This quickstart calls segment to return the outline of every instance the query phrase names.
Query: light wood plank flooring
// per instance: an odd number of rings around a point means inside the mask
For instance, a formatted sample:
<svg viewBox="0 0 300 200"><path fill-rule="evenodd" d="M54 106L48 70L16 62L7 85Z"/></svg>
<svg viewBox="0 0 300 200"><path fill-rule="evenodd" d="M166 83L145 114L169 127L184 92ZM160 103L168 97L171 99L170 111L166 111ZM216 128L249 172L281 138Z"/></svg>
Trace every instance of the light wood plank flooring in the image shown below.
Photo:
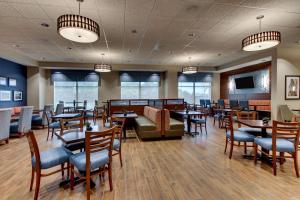
<svg viewBox="0 0 300 200"><path fill-rule="evenodd" d="M300 179L296 178L293 166L292 160L288 160L284 165L280 166L276 177L272 175L271 166L259 163L255 167L252 160L242 159L243 147L235 147L232 160L228 159L228 154L224 154L224 130L212 125L211 118L208 123L208 135L203 134L194 138L186 136L181 140L139 142L135 139L128 140L123 146L124 165L122 169L116 156L113 161L113 178L114 190L110 193L107 180L103 185L99 183L98 176L96 179L97 187L93 190L92 199L119 200L209 200L232 200L236 199L277 200L275 199L295 200L300 199ZM29 148L25 137L18 139L12 139L8 145L0 145L0 199L23 199L33 199L34 192L29 192L31 166ZM83 184L76 186L74 191L66 190L58 187L60 180L60 174L42 178L39 198L44 200L53 199L85 199L85 188ZM41 151L62 144L55 138L51 141L46 142L46 130L35 130Z"/></svg>

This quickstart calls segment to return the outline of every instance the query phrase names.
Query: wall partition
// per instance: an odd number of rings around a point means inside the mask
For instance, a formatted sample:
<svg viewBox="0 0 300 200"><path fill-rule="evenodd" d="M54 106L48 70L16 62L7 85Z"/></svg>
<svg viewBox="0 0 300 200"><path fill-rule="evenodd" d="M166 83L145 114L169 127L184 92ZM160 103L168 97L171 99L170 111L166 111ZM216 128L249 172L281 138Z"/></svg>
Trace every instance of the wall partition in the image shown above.
<svg viewBox="0 0 300 200"><path fill-rule="evenodd" d="M186 75L188 74L178 73L178 97L180 98L184 98L187 103L194 104L199 104L201 98L202 99L210 99L211 101L211 94L213 73L202 73L198 72L198 73Z"/></svg>
<svg viewBox="0 0 300 200"><path fill-rule="evenodd" d="M95 100L98 100L98 94L100 82L100 77L98 73L92 71L78 70L53 70L51 74L51 82L54 87L54 105L58 105L59 101L63 101L66 106L72 106L74 100L81 103L85 100L87 100L87 108L89 109L93 108L95 104Z"/></svg>

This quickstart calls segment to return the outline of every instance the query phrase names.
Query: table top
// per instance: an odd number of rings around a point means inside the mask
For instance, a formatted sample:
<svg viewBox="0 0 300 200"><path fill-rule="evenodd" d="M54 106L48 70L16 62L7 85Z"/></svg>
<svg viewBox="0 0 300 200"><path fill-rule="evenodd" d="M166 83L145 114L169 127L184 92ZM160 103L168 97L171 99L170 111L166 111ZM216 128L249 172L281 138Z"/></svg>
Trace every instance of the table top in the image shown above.
<svg viewBox="0 0 300 200"><path fill-rule="evenodd" d="M79 117L82 115L79 113L66 113L64 114L60 114L52 116L52 118L57 118L66 119Z"/></svg>
<svg viewBox="0 0 300 200"><path fill-rule="evenodd" d="M70 144L84 141L85 139L85 135L86 127L84 127L83 131L78 130L80 129L74 130L68 130L62 135L60 135L60 131L56 132L55 134L58 138L58 139L62 140L62 142L66 144ZM103 131L108 130L108 127L101 126L97 126L91 126L92 128L91 132L99 132Z"/></svg>
<svg viewBox="0 0 300 200"><path fill-rule="evenodd" d="M136 118L139 116L135 113L129 113L125 116L124 114L113 114L112 117L123 118Z"/></svg>
<svg viewBox="0 0 300 200"><path fill-rule="evenodd" d="M173 111L176 113L182 115L200 115L205 114L203 112L195 111L189 111L188 113L185 111Z"/></svg>
<svg viewBox="0 0 300 200"><path fill-rule="evenodd" d="M269 120L268 124L264 124L262 120L246 120L240 119L238 120L237 121L237 122L250 127L253 128L272 128L272 122L270 121Z"/></svg>

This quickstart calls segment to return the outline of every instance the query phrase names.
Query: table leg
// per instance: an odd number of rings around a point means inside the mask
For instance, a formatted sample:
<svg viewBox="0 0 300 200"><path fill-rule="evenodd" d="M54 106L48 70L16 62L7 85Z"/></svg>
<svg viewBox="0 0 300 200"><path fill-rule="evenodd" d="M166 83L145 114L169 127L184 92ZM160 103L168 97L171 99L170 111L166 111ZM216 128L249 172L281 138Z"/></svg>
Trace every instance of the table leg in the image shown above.
<svg viewBox="0 0 300 200"><path fill-rule="evenodd" d="M126 123L127 125L126 121L127 121L125 117L125 120L123 132L123 138L125 142L127 138L126 132L127 127Z"/></svg>
<svg viewBox="0 0 300 200"><path fill-rule="evenodd" d="M190 133L191 131L191 117L189 114L187 117L187 132Z"/></svg>

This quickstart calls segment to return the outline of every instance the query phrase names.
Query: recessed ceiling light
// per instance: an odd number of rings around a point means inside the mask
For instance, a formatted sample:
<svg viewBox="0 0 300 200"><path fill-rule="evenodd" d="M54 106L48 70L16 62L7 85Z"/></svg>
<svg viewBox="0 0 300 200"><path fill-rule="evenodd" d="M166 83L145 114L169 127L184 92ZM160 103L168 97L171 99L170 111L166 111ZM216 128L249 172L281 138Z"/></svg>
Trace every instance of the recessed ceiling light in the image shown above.
<svg viewBox="0 0 300 200"><path fill-rule="evenodd" d="M67 50L72 50L72 48L71 47L67 47Z"/></svg>
<svg viewBox="0 0 300 200"><path fill-rule="evenodd" d="M21 47L17 44L16 44L11 45L15 48L18 48Z"/></svg>
<svg viewBox="0 0 300 200"><path fill-rule="evenodd" d="M169 54L173 54L174 52L171 50L169 50Z"/></svg>
<svg viewBox="0 0 300 200"><path fill-rule="evenodd" d="M222 56L222 54L220 53L218 53L218 56Z"/></svg>
<svg viewBox="0 0 300 200"><path fill-rule="evenodd" d="M46 23L41 23L41 26L45 27L49 27L50 25Z"/></svg>
<svg viewBox="0 0 300 200"><path fill-rule="evenodd" d="M195 37L196 34L194 33L188 33L188 36L191 37Z"/></svg>
<svg viewBox="0 0 300 200"><path fill-rule="evenodd" d="M137 32L137 30L133 29L131 32L134 34L138 33Z"/></svg>
<svg viewBox="0 0 300 200"><path fill-rule="evenodd" d="M132 49L128 49L128 52L131 53L132 53Z"/></svg>
<svg viewBox="0 0 300 200"><path fill-rule="evenodd" d="M126 62L130 63L132 61L129 60Z"/></svg>

